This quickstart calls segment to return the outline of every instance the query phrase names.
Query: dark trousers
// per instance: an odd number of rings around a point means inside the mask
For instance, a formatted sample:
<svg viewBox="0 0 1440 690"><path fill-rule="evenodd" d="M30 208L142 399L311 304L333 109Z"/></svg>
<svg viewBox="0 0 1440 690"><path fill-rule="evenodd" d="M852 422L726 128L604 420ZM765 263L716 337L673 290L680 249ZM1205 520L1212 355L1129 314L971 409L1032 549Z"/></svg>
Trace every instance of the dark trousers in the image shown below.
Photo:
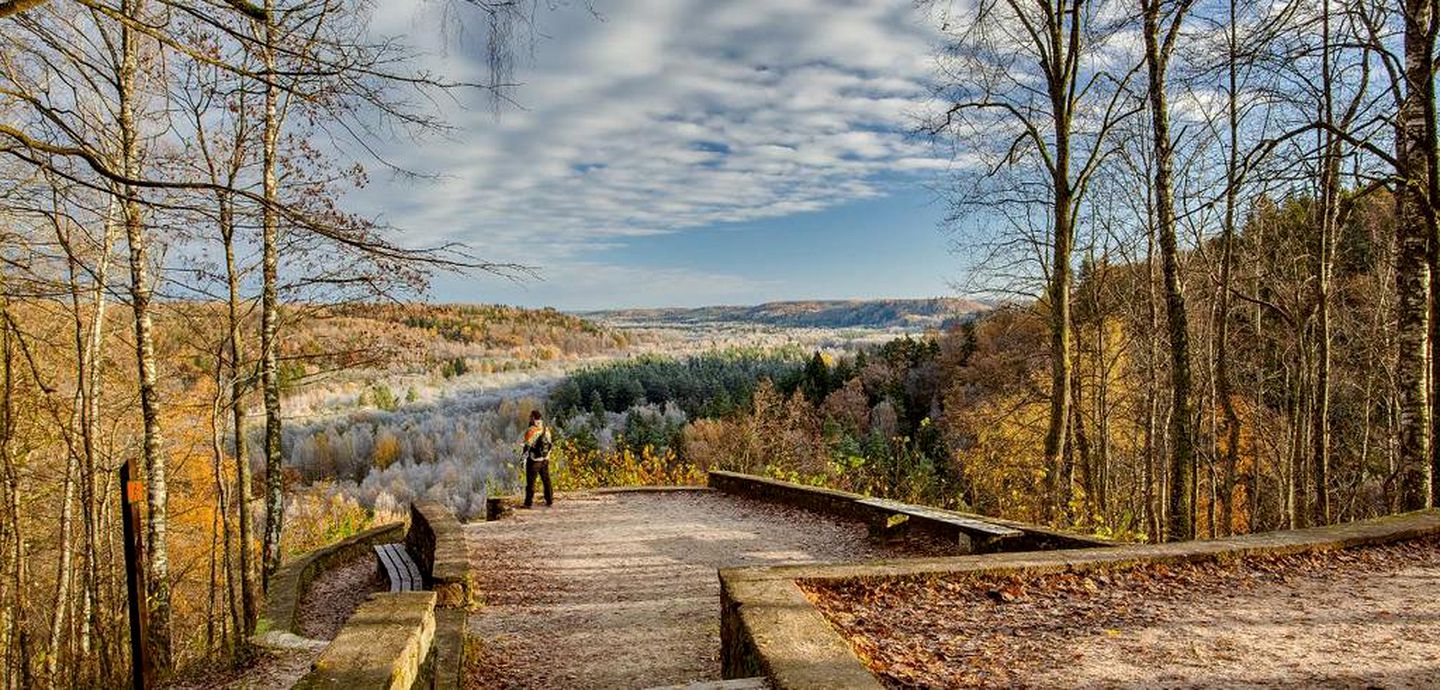
<svg viewBox="0 0 1440 690"><path fill-rule="evenodd" d="M533 501L536 475L538 474L543 484L543 496L547 506L553 503L550 475L547 458L526 460L526 484L524 505L528 507L532 505Z"/></svg>

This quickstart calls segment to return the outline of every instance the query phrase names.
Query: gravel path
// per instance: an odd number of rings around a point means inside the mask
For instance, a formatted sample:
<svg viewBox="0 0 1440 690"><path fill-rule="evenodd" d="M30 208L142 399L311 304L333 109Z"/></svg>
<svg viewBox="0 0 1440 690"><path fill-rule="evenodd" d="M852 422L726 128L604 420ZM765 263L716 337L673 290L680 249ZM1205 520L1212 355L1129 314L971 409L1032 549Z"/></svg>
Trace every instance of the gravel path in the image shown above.
<svg viewBox="0 0 1440 690"><path fill-rule="evenodd" d="M864 524L834 521L808 512L711 493L663 492L563 496L552 508L538 507L498 522L472 524L468 530L484 605L469 619L472 659L466 682L472 688L643 688L719 678L719 593L717 567L795 562L859 560L923 554L934 549L923 544L884 546L868 541Z"/></svg>

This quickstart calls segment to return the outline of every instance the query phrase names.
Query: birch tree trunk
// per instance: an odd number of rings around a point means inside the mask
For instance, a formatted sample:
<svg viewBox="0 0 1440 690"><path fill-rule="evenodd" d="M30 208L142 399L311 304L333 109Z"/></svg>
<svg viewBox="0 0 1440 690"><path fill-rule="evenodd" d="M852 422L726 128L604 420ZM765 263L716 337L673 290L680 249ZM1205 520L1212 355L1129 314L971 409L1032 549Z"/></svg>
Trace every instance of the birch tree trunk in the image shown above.
<svg viewBox="0 0 1440 690"><path fill-rule="evenodd" d="M274 44L273 0L265 2L266 17L262 29L261 57L266 76L263 132L262 136L263 158L262 188L265 205L262 211L262 291L261 330L261 376L265 423L264 450L266 473L265 510L266 514L262 568L265 587L279 566L281 558L280 545L284 514L283 475L283 459L281 453L281 415L279 394L277 338L278 324L278 258L277 254L278 220L275 207L278 197L276 170L276 148L279 129Z"/></svg>
<svg viewBox="0 0 1440 690"><path fill-rule="evenodd" d="M1431 444L1430 373L1429 367L1430 267L1428 257L1434 226L1425 196L1430 184L1428 147L1433 145L1433 133L1426 113L1433 108L1431 37L1432 8L1430 0L1404 0L1405 99L1400 107L1396 148L1403 185L1397 196L1396 292L1397 296L1397 377L1399 404L1399 458L1402 473L1400 490L1402 509L1419 509L1432 502L1432 487L1426 476L1432 474Z"/></svg>
<svg viewBox="0 0 1440 690"><path fill-rule="evenodd" d="M1340 202L1340 158L1339 143L1332 129L1335 125L1331 55L1331 14L1328 0L1324 0L1321 7L1322 31L1322 100L1319 116L1328 127L1322 132L1322 152L1320 181L1320 209L1314 282L1316 356L1313 409L1311 420L1310 450L1312 487L1310 524L1316 526L1328 524L1331 518L1330 493L1330 439L1331 355L1330 286L1333 247Z"/></svg>
<svg viewBox="0 0 1440 690"><path fill-rule="evenodd" d="M149 642L153 662L157 669L169 669L171 653L171 612L167 542L168 510L166 460L163 449L153 325L150 304L153 290L149 270L149 240L138 190L129 184L121 187L123 216L129 253L130 289L135 325L135 346L139 377L140 402L143 430L142 455L145 463L147 496L146 547L148 561L147 594L149 609ZM118 84L121 169L132 179L139 178L140 136L135 116L136 74L138 67L138 37L127 22L121 29L121 61ZM123 0L120 12L127 17L138 17L144 0Z"/></svg>

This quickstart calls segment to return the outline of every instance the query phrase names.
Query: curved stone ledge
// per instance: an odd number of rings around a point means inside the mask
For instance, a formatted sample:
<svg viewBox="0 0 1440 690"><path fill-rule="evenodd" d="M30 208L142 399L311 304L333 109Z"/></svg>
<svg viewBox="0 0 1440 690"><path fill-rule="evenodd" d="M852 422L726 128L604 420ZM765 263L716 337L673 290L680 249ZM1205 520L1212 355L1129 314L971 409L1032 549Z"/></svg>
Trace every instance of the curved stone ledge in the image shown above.
<svg viewBox="0 0 1440 690"><path fill-rule="evenodd" d="M309 673L293 687L305 690L328 688L351 690L370 689L409 690L430 671L427 666L436 632L436 593L427 591L375 593L362 603L323 652Z"/></svg>
<svg viewBox="0 0 1440 690"><path fill-rule="evenodd" d="M806 485L752 475L722 471L709 471L708 478L710 487L727 493L799 507L850 520L870 522L887 517L887 512L863 502L871 497L845 491ZM997 549L1004 551L1027 551L1115 546L1113 542L1091 536L1067 532L1032 524L988 516L954 511L943 511L949 514L1019 530L1024 535L1005 540Z"/></svg>
<svg viewBox="0 0 1440 690"><path fill-rule="evenodd" d="M856 502L867 497L862 495L844 491L804 485L747 474L723 471L709 471L708 476L709 486L723 492L800 507L848 519L863 520L868 516L868 511Z"/></svg>
<svg viewBox="0 0 1440 690"><path fill-rule="evenodd" d="M324 644L324 641L313 641L298 634L297 621L299 602L318 573L342 563L369 555L373 545L399 541L405 533L405 523L396 522L372 528L335 543L320 548L284 563L271 578L264 606L257 622L253 641L260 646L289 648L308 643Z"/></svg>

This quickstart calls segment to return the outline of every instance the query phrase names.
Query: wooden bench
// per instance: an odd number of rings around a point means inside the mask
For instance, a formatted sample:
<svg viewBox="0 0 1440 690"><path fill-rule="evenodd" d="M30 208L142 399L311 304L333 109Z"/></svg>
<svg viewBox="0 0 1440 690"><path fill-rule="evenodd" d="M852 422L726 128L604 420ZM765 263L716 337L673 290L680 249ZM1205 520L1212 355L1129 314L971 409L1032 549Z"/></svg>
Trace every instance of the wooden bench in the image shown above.
<svg viewBox="0 0 1440 690"><path fill-rule="evenodd" d="M855 502L871 509L870 529L873 536L885 536L899 526L916 523L933 532L939 532L953 538L961 545L971 551L980 552L992 550L993 545L1002 540L1024 537L1024 532L1014 528L989 522L946 510L909 504L882 498L865 498Z"/></svg>
<svg viewBox="0 0 1440 690"><path fill-rule="evenodd" d="M423 579L418 566L406 550L402 543L388 543L374 546L379 564L379 569L389 581L391 592L414 591L424 590Z"/></svg>

